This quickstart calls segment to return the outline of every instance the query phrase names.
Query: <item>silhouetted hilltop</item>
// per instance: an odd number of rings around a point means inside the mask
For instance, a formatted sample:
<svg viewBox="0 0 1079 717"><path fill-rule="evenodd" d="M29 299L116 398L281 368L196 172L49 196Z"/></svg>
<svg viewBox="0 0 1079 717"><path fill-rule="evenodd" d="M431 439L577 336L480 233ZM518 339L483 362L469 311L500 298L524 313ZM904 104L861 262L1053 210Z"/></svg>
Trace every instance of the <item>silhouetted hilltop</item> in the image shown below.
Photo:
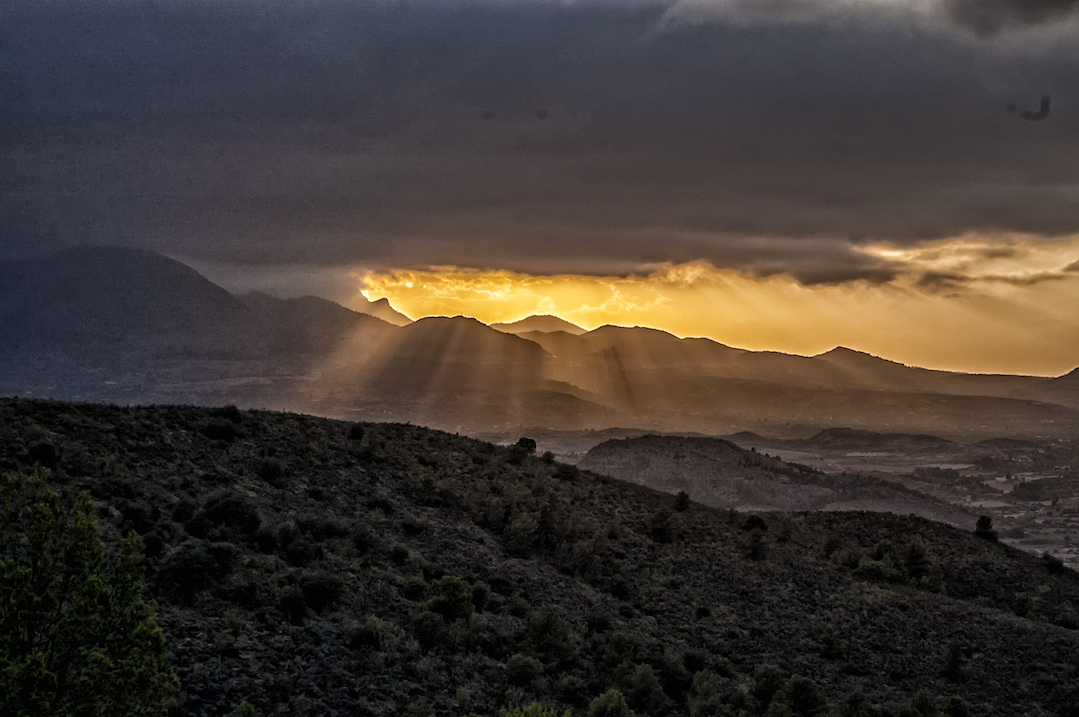
<svg viewBox="0 0 1079 717"><path fill-rule="evenodd" d="M570 322L555 316L545 315L533 315L517 321L508 323L494 323L489 326L499 331L518 335L530 332L540 332L547 333L559 331L574 335L584 334L586 330Z"/></svg>
<svg viewBox="0 0 1079 717"><path fill-rule="evenodd" d="M523 447L503 447L404 424L353 424L300 415L177 406L131 407L4 399L0 401L0 470L49 468L48 481L67 496L89 489L106 539L115 545L122 531L136 529L146 540L149 595L157 600L171 660L182 682L177 715L224 717L246 699L264 714L445 716L496 713L501 707L535 701L580 715L604 691L617 688L640 717L767 712L769 699L784 704L769 684L815 697L813 713L822 713L859 691L885 715L914 714L907 703L921 689L918 715L947 704L975 715L1065 715L1074 703L1079 649L1079 577L1072 571L973 534L909 516L863 513L739 513L715 509L532 456ZM709 447L724 461L745 455L728 443L646 438L651 445Z"/></svg>
<svg viewBox="0 0 1079 717"><path fill-rule="evenodd" d="M369 301L364 305L357 308L358 312L370 315L397 326L405 326L413 322L412 320L392 307L387 298L383 298L373 301Z"/></svg>

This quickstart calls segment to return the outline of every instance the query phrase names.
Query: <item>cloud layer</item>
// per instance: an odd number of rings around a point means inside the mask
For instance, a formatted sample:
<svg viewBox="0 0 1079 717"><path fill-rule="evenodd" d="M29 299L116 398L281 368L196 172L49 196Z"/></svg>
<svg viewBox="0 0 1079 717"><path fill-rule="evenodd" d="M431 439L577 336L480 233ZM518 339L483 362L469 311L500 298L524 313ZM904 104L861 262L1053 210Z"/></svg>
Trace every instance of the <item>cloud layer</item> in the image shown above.
<svg viewBox="0 0 1079 717"><path fill-rule="evenodd" d="M0 33L0 95L7 97L0 124L5 160L0 166L0 252L18 256L82 242L122 242L212 263L410 268L447 265L541 273L635 274L660 264L700 261L753 276L788 274L805 284L890 280L905 266L893 256L863 250L873 244L906 247L963 235L1057 237L1079 232L1079 102L1074 91L1079 63L1071 0L811 3L769 2L372 2L182 1L157 3L90 2L15 3ZM1043 94L1053 95L1053 112L1044 123L1023 122L1005 106L1035 107Z"/></svg>

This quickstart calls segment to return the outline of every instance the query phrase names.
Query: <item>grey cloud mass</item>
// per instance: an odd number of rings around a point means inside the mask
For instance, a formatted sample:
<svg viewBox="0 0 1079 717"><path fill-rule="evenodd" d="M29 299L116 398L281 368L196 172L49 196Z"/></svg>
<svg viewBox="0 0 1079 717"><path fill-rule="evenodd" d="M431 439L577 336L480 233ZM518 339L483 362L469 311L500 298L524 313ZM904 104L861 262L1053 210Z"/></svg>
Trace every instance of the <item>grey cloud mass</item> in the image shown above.
<svg viewBox="0 0 1079 717"><path fill-rule="evenodd" d="M10 2L0 32L0 143L0 255L24 256L79 243L123 243L207 262L273 265L358 265L405 268L443 264L539 272L629 273L654 263L700 260L758 275L788 273L807 283L889 279L897 268L857 249L876 240L901 245L980 231L1056 236L1079 232L1079 44L1060 39L1072 2L990 2L996 21L978 20L957 0L936 23L881 9L877 22L838 21L834 12L792 23L716 17L706 22L670 22L670 2L286 2L249 0L142 2ZM1041 123L1024 122L1004 108L1011 103L1033 107L1050 93L1054 112ZM1015 24L1037 25L1018 44L998 35ZM1037 28L1056 28L1053 44L1040 44Z"/></svg>

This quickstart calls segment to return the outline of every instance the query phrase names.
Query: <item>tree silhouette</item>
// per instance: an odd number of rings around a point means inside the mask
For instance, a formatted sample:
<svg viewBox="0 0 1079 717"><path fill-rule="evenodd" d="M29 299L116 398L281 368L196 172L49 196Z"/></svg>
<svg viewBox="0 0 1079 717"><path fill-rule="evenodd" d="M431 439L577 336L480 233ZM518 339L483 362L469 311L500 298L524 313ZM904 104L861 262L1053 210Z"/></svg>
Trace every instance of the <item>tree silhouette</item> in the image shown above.
<svg viewBox="0 0 1079 717"><path fill-rule="evenodd" d="M0 713L8 717L28 717L42 715L145 717L164 714L177 685L176 677L164 664L165 641L154 617L155 604L142 600L141 538L132 530L125 539L119 556L113 561L99 537L88 493L80 494L69 511L56 493L48 489L39 475L6 474L0 481Z"/></svg>

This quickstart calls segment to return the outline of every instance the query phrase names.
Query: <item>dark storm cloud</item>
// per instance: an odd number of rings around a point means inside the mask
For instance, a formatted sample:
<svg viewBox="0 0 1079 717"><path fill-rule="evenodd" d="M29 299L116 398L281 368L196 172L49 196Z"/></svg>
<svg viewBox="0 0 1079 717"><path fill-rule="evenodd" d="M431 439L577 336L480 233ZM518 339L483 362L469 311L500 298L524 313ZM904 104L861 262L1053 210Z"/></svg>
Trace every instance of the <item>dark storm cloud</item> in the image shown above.
<svg viewBox="0 0 1079 717"><path fill-rule="evenodd" d="M1044 24L1063 19L1073 12L1079 4L1079 0L946 0L945 5L951 17L961 25L981 34L994 34L1016 27Z"/></svg>
<svg viewBox="0 0 1079 717"><path fill-rule="evenodd" d="M757 275L789 273L807 283L889 279L898 268L857 248L883 240L899 245L979 231L1057 235L1079 231L1074 192L1079 172L1079 123L1074 90L1079 56L1068 49L1028 51L880 11L875 22L854 23L804 14L799 22L743 21L671 22L671 4L656 2L308 2L244 1L139 3L118 1L13 4L0 34L0 136L5 146L0 171L0 253L18 256L80 242L126 242L204 261L402 267L442 264L539 272L627 273L654 263L703 260ZM1004 110L1007 104L1033 105L1051 92L1054 112L1042 123L1023 122Z"/></svg>

